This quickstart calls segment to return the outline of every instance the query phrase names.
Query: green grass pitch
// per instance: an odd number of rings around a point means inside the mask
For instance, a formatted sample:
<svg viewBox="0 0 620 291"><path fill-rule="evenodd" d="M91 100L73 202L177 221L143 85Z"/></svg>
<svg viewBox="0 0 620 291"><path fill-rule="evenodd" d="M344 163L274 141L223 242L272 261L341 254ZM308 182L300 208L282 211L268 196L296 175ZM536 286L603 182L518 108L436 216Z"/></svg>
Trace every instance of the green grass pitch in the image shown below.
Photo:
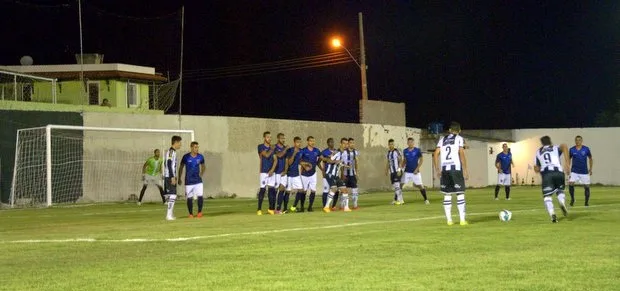
<svg viewBox="0 0 620 291"><path fill-rule="evenodd" d="M552 224L544 208L539 187L513 187L512 200L493 201L493 189L471 189L466 194L469 226L446 226L441 194L429 190L431 205L423 205L418 191L405 192L406 206L391 206L392 193L362 194L360 201L362 209L351 213L302 213L273 216L255 214L255 201L248 199L206 200L206 216L201 219L187 219L185 201L176 204L177 221L164 221L165 207L158 204L125 204L0 211L0 274L0 290L331 290L620 290L620 187L593 187L590 208L583 208L583 188L576 188L577 202L565 219L557 208L561 222ZM511 209L514 218L509 222L499 222L498 213L501 209ZM457 210L454 204L453 213L457 222Z"/></svg>

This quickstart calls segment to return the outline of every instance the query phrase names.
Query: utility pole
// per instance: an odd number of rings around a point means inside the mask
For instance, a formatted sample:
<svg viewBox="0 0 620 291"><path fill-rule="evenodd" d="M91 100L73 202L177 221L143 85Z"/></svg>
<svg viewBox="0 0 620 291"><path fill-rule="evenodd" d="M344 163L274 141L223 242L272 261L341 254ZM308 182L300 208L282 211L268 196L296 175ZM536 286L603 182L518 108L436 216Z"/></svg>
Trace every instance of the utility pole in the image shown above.
<svg viewBox="0 0 620 291"><path fill-rule="evenodd" d="M367 68L366 62L364 34L363 29L363 16L361 12L358 13L359 23L359 27L360 49L360 61L361 83L362 99L360 103L360 123L363 119L363 108L365 104L368 99L367 76L366 72Z"/></svg>

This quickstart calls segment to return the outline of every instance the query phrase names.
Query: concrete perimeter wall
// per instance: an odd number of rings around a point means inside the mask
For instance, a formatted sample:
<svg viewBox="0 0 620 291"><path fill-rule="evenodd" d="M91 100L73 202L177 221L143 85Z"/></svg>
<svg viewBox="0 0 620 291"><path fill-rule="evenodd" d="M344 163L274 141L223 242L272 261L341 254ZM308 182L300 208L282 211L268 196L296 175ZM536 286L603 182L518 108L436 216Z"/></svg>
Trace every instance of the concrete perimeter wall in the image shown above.
<svg viewBox="0 0 620 291"><path fill-rule="evenodd" d="M209 196L228 195L235 194L240 197L255 197L259 184L258 178L259 164L257 145L262 142L262 132L271 131L275 142L275 135L280 132L286 135L288 145L292 144L293 136L301 136L305 145L306 136L313 135L320 149L325 148L327 138L332 137L337 140L343 137L353 137L360 152L360 172L359 182L361 191L372 189L386 189L390 187L389 180L384 174L386 159L387 140L393 138L397 146L402 149L406 144L406 138L411 137L418 141L422 130L400 126L387 126L372 124L353 124L307 121L205 116L182 116L181 121L181 128L195 130L196 138L206 159L207 168L205 178L205 194ZM179 117L172 115L157 116L152 115L124 114L84 112L84 126L134 128L179 129ZM425 167L423 171L427 183L431 185L430 158L425 156ZM120 190L129 194L139 191L141 181L136 181L136 189ZM185 154L189 149L189 141L184 141L181 152ZM319 173L319 184L317 188L321 193L323 179ZM149 192L149 197L157 198L156 192ZM101 152L110 152L111 143ZM145 153L144 159L148 158L144 149L139 151ZM153 146L144 145L148 150ZM88 171L86 163L84 171ZM142 166L138 162L137 167Z"/></svg>
<svg viewBox="0 0 620 291"><path fill-rule="evenodd" d="M609 185L620 185L620 139L620 128L567 128L563 129L524 129L514 130L514 138L517 142L512 145L513 159L516 165L514 173L519 173L520 177L527 174L528 170L528 164L533 165L534 163L535 152L540 146L539 138L545 135L550 136L554 144L566 143L570 149L574 144L574 137L580 134L583 138L583 144L587 146L591 149L594 161L593 172L591 179L592 184L598 183ZM540 183L540 176L535 174L530 170L528 175L531 184L531 177L533 176L536 184Z"/></svg>
<svg viewBox="0 0 620 291"><path fill-rule="evenodd" d="M308 135L314 136L320 149L325 147L327 138L332 137L337 140L343 137L352 137L356 139L357 148L360 152L360 169L359 182L361 191L390 188L389 180L384 174L386 160L387 140L393 138L399 149L405 148L407 137L413 137L416 141L420 141L421 129L372 124L351 124L324 122L209 116L182 116L180 128L196 130L196 140L201 144L201 152L206 156L207 168L205 179L205 195L210 196L230 195L235 194L240 197L255 197L258 186L259 161L256 146L262 142L262 132L271 131L273 136L280 132L285 133L289 146L294 136L300 136L304 141ZM585 144L592 149L595 159L594 174L591 182L612 185L619 185L620 167L619 158L616 152L620 144L620 128L589 128L587 129L535 129L513 130L512 142L507 142L512 151L515 165L513 177L530 184L533 177L536 184L540 184L540 178L527 166L533 164L534 154L539 145L539 138L543 135L550 135L554 143L566 143L572 147L575 134L583 135ZM495 140L491 142L474 139L466 139L466 154L469 166L470 178L467 182L467 187L481 187L497 184L497 173L494 167L495 157L501 150L502 142ZM179 117L170 115L159 116L86 112L84 116L84 126L148 128L179 129ZM422 171L425 186L438 187L438 181L432 173L432 155L425 149ZM126 190L121 191L129 194L136 193L139 189L139 180L134 189L129 182ZM181 152L182 154L188 151L190 141L185 140ZM145 149L138 150L146 156L152 145L144 145ZM322 178L319 173L318 192L322 189ZM157 199L157 193L152 189L148 196ZM111 149L105 148L105 152L109 153ZM84 171L88 171L86 162ZM142 163L135 163L138 168Z"/></svg>

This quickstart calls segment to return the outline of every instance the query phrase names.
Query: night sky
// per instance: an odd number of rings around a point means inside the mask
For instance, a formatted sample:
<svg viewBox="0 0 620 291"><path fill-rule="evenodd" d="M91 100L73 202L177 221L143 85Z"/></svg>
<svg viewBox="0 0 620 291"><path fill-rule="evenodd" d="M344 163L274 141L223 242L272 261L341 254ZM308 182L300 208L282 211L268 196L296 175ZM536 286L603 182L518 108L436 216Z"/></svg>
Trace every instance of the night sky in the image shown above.
<svg viewBox="0 0 620 291"><path fill-rule="evenodd" d="M356 55L359 48L357 13L363 12L368 66L369 99L407 103L407 126L424 128L432 121L460 121L465 128L593 127L597 113L613 105L618 97L618 45L620 37L620 5L615 1L270 1L185 1L185 32L183 106L183 114L241 116L346 122L358 122L358 101L361 95L359 69L353 62L324 67L240 77L210 79L219 68L285 60L337 52L328 42L333 35L342 35L345 45ZM179 1L131 1L83 0L84 53L104 53L106 63L126 63L156 67L157 71L175 77L179 75L180 35ZM76 1L58 1L0 0L0 23L3 32L0 64L17 65L22 55L32 55L36 64L75 63L74 54L79 52L79 33Z"/></svg>

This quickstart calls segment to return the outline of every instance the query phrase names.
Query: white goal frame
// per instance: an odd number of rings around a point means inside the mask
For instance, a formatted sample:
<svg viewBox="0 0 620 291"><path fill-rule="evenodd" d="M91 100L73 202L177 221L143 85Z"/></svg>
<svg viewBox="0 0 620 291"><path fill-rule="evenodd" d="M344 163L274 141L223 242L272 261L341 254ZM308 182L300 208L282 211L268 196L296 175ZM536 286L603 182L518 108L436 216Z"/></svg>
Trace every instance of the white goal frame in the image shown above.
<svg viewBox="0 0 620 291"><path fill-rule="evenodd" d="M46 206L48 207L52 206L52 130L55 129L85 131L87 130L92 131L123 132L136 132L159 133L183 133L190 134L192 141L195 141L195 135L194 130L172 129L155 129L133 128L117 128L99 127L81 126L59 125L45 125L46 135ZM10 207L13 208L15 200L15 185L17 172L19 152L19 140L20 132L24 130L40 129L44 127L34 127L30 128L19 129L17 132L14 167L10 198Z"/></svg>

